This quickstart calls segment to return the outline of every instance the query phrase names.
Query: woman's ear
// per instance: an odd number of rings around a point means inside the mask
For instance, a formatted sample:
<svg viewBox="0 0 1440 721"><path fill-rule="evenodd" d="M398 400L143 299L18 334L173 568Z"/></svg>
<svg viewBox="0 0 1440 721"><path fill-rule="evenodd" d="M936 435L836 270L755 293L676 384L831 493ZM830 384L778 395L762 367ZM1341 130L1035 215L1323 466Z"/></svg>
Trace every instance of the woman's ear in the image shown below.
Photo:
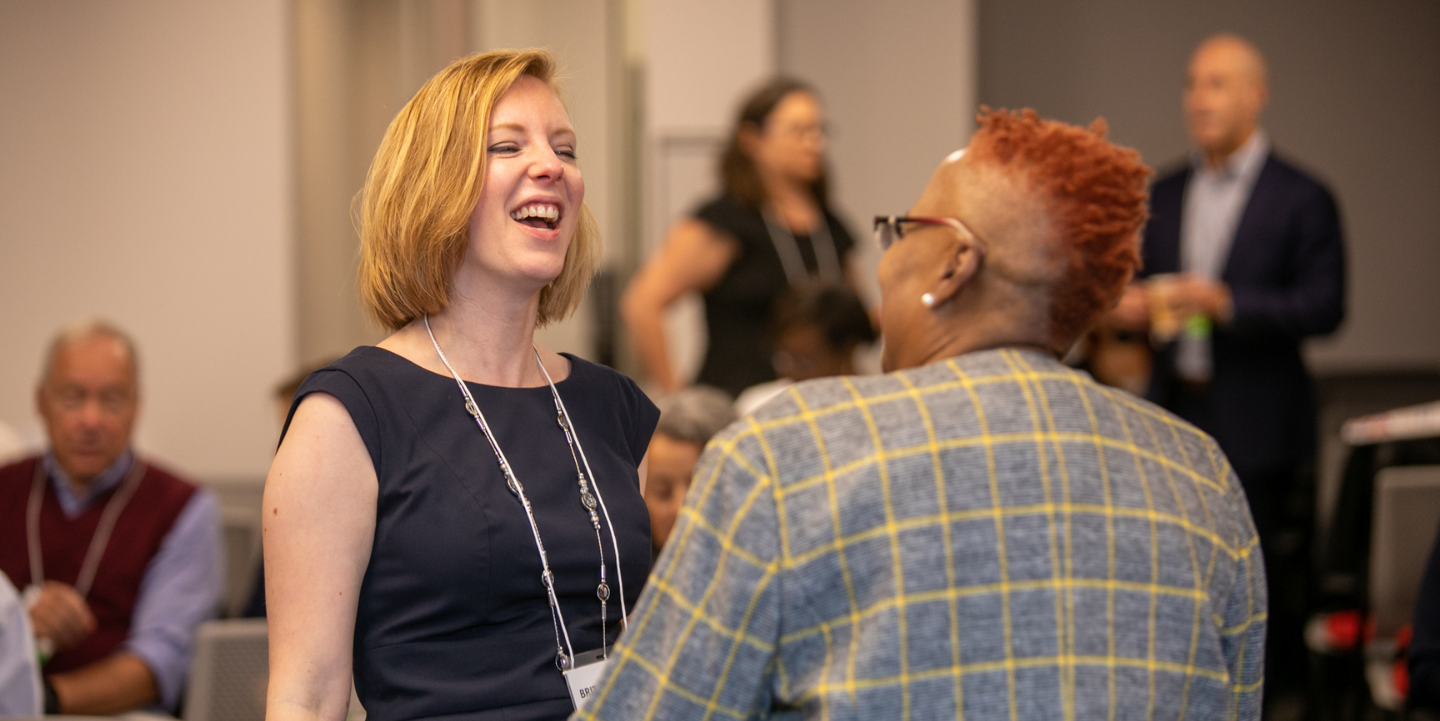
<svg viewBox="0 0 1440 721"><path fill-rule="evenodd" d="M984 247L969 238L960 238L947 252L939 268L939 274L930 285L929 295L935 299L931 307L940 307L954 298L977 275L984 260Z"/></svg>

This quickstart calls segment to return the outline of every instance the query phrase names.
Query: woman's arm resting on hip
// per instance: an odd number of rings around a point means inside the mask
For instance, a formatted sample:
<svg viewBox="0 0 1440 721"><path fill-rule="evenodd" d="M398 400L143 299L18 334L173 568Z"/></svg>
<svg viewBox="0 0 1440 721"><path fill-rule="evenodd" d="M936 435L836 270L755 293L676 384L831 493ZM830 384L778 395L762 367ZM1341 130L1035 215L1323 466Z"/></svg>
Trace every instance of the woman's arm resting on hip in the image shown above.
<svg viewBox="0 0 1440 721"><path fill-rule="evenodd" d="M718 282L739 255L740 243L699 220L689 219L679 223L670 232L661 249L645 263L630 282L622 299L622 314L647 373L666 393L677 390L682 386L671 368L664 328L664 310L683 294L708 290Z"/></svg>

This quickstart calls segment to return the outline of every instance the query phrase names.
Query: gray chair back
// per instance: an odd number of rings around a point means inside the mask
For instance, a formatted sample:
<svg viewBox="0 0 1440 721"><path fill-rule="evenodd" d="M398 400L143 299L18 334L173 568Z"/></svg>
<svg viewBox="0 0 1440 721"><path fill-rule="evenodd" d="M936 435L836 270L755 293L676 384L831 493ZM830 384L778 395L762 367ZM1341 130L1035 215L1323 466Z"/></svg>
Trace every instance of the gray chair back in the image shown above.
<svg viewBox="0 0 1440 721"><path fill-rule="evenodd" d="M265 619L240 619L205 622L198 630L183 715L184 721L263 721L268 680L268 652L267 625Z"/></svg>
<svg viewBox="0 0 1440 721"><path fill-rule="evenodd" d="M1422 576L1440 524L1440 466L1402 466L1383 469L1376 477L1370 570L1370 602L1376 638L1390 637L1403 626L1411 622Z"/></svg>

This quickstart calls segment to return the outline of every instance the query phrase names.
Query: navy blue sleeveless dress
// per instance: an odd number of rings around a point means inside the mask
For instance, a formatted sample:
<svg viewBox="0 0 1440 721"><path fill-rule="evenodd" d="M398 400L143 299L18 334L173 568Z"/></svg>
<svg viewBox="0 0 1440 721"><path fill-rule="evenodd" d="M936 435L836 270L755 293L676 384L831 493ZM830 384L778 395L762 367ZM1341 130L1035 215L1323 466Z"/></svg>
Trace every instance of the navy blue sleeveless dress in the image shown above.
<svg viewBox="0 0 1440 721"><path fill-rule="evenodd" d="M507 490L490 446L465 408L454 379L431 372L387 350L365 345L305 380L290 411L309 393L326 392L344 403L370 454L379 482L375 538L358 603L353 652L356 689L369 717L378 721L437 718L471 721L524 721L565 718L572 710L565 682L556 665L555 631L541 580L541 564L523 507ZM580 502L575 470L548 388L504 388L470 383L470 389L528 494L552 568L572 647L576 653L600 648L602 627L596 591L600 561L594 531ZM638 486L637 470L658 419L658 410L630 379L610 369L567 355L573 371L556 386L573 420L618 538L626 601L632 609L644 583L650 560L649 516ZM612 595L607 610L609 643L613 645L621 630L614 548L606 525L601 525Z"/></svg>

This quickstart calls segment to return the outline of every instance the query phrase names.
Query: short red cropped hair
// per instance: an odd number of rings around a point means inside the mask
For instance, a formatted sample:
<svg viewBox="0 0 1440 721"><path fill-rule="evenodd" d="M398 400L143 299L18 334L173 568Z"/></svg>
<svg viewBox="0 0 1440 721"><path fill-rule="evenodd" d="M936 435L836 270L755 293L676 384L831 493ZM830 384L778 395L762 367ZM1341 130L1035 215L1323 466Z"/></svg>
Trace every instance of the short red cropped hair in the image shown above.
<svg viewBox="0 0 1440 721"><path fill-rule="evenodd" d="M976 159L1019 174L1048 205L1060 256L1067 262L1061 279L1052 287L1050 336L1053 345L1062 350L1079 338L1101 314L1115 305L1140 263L1139 234L1148 216L1147 182L1152 171L1142 163L1139 152L1106 141L1107 126L1102 117L1087 129L1041 118L1034 110L1006 111L982 107L977 119L979 126L970 147Z"/></svg>

